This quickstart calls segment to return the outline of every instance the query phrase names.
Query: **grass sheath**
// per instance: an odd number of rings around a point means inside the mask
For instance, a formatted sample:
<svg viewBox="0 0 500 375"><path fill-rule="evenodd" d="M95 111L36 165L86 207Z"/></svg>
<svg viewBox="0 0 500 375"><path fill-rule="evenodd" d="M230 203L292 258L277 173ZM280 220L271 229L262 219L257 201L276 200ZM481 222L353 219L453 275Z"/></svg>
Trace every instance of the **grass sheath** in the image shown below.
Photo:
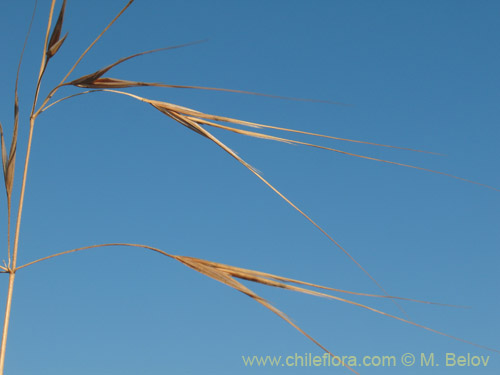
<svg viewBox="0 0 500 375"><path fill-rule="evenodd" d="M133 247L155 252L174 260L195 271L228 286L245 295L274 313L331 356L336 356L295 323L283 312L242 283L250 282L345 303L398 321L490 351L500 352L496 349L487 347L459 338L412 321L398 302L409 302L457 307L463 307L440 303L393 296L339 243L314 220L272 184L255 168L238 155L234 150L207 129L215 128L248 137L315 148L358 158L400 166L438 174L480 185L498 191L499 189L449 174L421 167L348 152L340 149L294 139L266 134L267 130L280 131L291 136L308 136L329 141L352 142L367 145L423 153L437 154L432 152L366 141L343 138L307 131L268 125L203 112L164 101L139 96L123 89L133 89L137 87L157 87L161 88L217 91L282 99L333 104L343 104L332 101L286 97L241 90L201 86L158 83L114 78L105 76L115 67L127 61L148 54L191 46L205 41L198 41L141 52L120 59L94 72L69 80L74 70L92 48L130 6L134 0L129 1L80 55L64 75L59 83L51 88L43 101L39 97L44 75L50 63L64 47L68 34L63 32L67 0L63 0L53 28L52 29L56 0L51 0L38 76L34 85L34 95L29 118L29 129L23 173L21 178L13 245L11 250L11 201L14 185L19 117L18 81L22 59L35 14L36 2L17 70L14 98L14 115L11 144L8 150L4 137L4 129L0 122L1 153L8 212L7 239L7 262L0 266L0 273L9 274L0 356L0 375L4 374L7 340L13 297L15 277L18 271L50 259L86 250L114 247ZM49 108L56 106L68 99L96 92L126 96L146 104L188 129L212 142L246 168L290 206L314 226L348 257L381 291L381 295L344 290L267 273L192 257L171 254L157 248L141 244L121 243L111 243L81 247L49 255L19 266L17 264L21 224L33 136L37 118ZM339 296L338 294L392 300L407 317L403 318ZM54 95L63 88L77 91L57 100L53 100ZM344 364L352 372L358 374L357 370Z"/></svg>

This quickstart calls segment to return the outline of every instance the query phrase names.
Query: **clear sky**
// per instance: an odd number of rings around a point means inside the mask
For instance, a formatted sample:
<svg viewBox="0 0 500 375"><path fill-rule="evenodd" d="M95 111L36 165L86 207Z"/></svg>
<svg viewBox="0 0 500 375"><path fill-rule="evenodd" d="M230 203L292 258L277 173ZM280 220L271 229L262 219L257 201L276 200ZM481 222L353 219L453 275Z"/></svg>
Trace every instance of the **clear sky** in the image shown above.
<svg viewBox="0 0 500 375"><path fill-rule="evenodd" d="M114 68L108 76L124 79L247 90L277 95L331 100L345 105L298 102L227 93L159 88L129 89L136 94L214 114L340 137L438 152L441 156L271 131L266 133L448 173L499 188L500 52L500 3L495 1L183 1L137 0L92 50L71 77L78 78L135 52L205 39L207 43L137 58ZM75 247L120 241L154 246L174 254L192 256L357 292L380 293L377 287L331 242L252 174L213 143L164 116L148 105L120 95L97 93L62 102L39 117L35 131L21 234L19 264ZM5 373L49 375L224 374L348 374L347 369L322 367L244 367L242 355L322 355L321 350L273 313L240 293L167 258L139 249L118 247L93 250L44 262L18 271ZM351 157L333 152L251 138L215 129L214 133L340 242L392 295L471 307L467 310L403 302L409 317L418 323L499 350L500 192L437 174ZM399 367L356 367L361 374L467 374L492 375L500 372L500 355L342 303L247 283L335 354L363 356L395 355ZM68 0L63 32L70 35L49 65L42 87L42 98L56 85L83 50L125 4L125 0ZM15 71L34 1L0 1L1 85L0 120L10 141ZM14 202L17 202L30 108L39 67L49 0L40 0L20 77L21 122ZM445 354L491 356L486 367L445 367ZM403 367L399 359L403 353L434 353L440 368ZM401 312L388 300L357 298L353 299L398 316ZM63 88L56 98L78 92L76 88ZM6 227L5 213L0 225Z"/></svg>

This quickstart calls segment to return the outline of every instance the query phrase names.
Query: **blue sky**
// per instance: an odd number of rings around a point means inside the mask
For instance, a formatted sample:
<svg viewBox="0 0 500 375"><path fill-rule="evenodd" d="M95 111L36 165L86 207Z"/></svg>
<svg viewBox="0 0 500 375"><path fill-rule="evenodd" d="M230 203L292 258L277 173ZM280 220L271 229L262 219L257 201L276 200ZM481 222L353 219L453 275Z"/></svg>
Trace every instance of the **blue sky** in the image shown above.
<svg viewBox="0 0 500 375"><path fill-rule="evenodd" d="M239 89L279 95L332 100L347 106L288 101L235 94L156 88L129 90L137 94L207 112L282 127L442 153L442 156L301 136L296 139L374 157L441 171L499 188L498 160L500 64L498 2L338 1L137 1L84 59L72 77L88 74L131 53L208 38L207 43L137 58L115 68L108 76L124 79ZM122 96L97 93L66 101L42 114L36 125L21 234L19 264L79 246L113 242L139 243L157 247L171 253L192 256L358 292L379 293L377 287L332 243L246 169L212 143L162 115L150 106ZM317 347L280 319L244 295L157 254L129 248L107 248L54 259L18 272L5 373L15 374L247 374L289 374L332 373L332 368L250 368L243 365L241 355L323 355ZM393 295L472 307L465 309L403 303L413 321L476 343L500 349L499 293L499 192L440 175L346 156L331 152L250 138L217 130L213 133L253 166L337 240ZM433 353L439 360L449 353L491 356L487 367L438 367L356 368L361 374L497 374L500 369L500 356L346 304L250 284L246 284L273 303L335 354L364 356ZM42 97L58 82L80 54L126 1L68 1L64 29L70 36L48 67L42 87ZM0 121L9 140L12 129L12 98L17 61L31 13L32 0L0 3L2 66ZM49 1L41 0L20 76L21 116L15 203L18 191L28 126L27 120L38 70ZM392 314L400 313L388 300L354 299ZM58 97L78 90L67 88Z"/></svg>

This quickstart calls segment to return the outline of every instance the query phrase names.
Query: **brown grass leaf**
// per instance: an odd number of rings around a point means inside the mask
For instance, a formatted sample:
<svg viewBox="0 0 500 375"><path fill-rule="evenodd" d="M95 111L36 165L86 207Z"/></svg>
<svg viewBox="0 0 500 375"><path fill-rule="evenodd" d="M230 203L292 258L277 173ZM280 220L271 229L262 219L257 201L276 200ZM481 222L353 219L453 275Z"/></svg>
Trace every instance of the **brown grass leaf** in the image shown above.
<svg viewBox="0 0 500 375"><path fill-rule="evenodd" d="M61 39L60 38L61 33L63 24L64 16L66 5L66 0L64 0L60 10L58 18L51 35L49 43L48 43L46 55L48 60L57 53L57 52L66 38L67 34Z"/></svg>

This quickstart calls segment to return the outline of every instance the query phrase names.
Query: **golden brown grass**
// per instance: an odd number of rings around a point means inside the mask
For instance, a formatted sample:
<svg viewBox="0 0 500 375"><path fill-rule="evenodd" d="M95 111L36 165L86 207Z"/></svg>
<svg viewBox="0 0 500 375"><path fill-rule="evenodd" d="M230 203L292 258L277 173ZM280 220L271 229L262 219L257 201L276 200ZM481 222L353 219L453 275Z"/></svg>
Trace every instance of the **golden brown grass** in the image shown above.
<svg viewBox="0 0 500 375"><path fill-rule="evenodd" d="M261 131L268 129L278 130L296 135L307 135L329 139L421 152L425 151L364 141L342 138L305 131L266 125L202 112L170 103L143 97L119 89L150 86L183 89L209 90L286 99L334 103L327 101L283 97L239 90L208 87L175 85L119 79L105 76L111 69L130 59L151 53L188 46L199 42L190 43L142 52L125 57L94 72L68 81L69 77L88 52L108 29L134 1L130 0L80 56L60 81L40 103L39 98L40 89L44 75L51 59L56 58L64 43L68 34L62 36L66 0L63 1L54 27L52 25L56 1L51 0L43 51L29 122L29 131L14 235L14 242L11 250L10 231L11 201L15 167L19 118L18 92L17 85L22 58L20 60L16 78L16 86L14 94L14 109L13 134L8 153L1 125L0 129L3 170L7 197L8 221L7 261L4 266L0 266L1 272L9 275L9 281L0 355L0 375L2 375L5 363L7 338L16 272L20 270L49 259L76 252L112 246L125 246L145 249L156 252L175 260L196 271L220 282L250 297L280 317L329 354L334 355L292 321L288 316L239 281L244 280L268 286L330 299L356 306L420 328L489 350L498 351L447 334L411 321L408 317L402 318L333 294L338 293L355 295L373 298L385 298L394 301L409 301L421 303L437 303L392 296L378 283L355 258L307 214L279 191L252 166L244 160L234 151L210 132L207 128L213 127L246 136L267 140L312 147L356 157L440 174L469 182L475 182L441 172L419 167L347 152L339 149L303 142L299 140L268 135ZM232 266L191 257L170 254L162 250L142 244L114 243L82 247L53 254L18 266L17 261L20 228L34 126L37 118L48 109L67 99L96 92L124 95L149 105L175 121L214 143L244 166L312 224L336 246L342 251L380 288L383 294L377 295L343 290L292 279L258 271ZM71 86L91 90L80 91L55 101L51 101L55 93L64 86ZM352 372L357 373L354 369L349 368ZM483 185L494 190L498 189Z"/></svg>

